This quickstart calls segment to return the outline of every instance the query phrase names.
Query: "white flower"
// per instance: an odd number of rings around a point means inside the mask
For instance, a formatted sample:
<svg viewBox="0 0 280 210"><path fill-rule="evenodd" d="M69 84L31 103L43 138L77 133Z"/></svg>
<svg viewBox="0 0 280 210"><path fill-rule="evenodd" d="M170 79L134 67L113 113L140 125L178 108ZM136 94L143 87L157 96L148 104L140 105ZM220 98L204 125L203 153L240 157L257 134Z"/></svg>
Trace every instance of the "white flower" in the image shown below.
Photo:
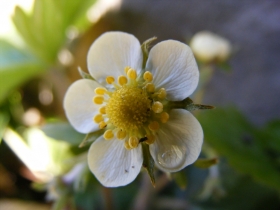
<svg viewBox="0 0 280 210"><path fill-rule="evenodd" d="M205 31L201 31L194 35L190 43L190 46L194 53L197 58L198 59L204 62L211 62L217 60L222 62L227 60L231 53L232 49L230 42L224 38L217 35L211 32Z"/></svg>
<svg viewBox="0 0 280 210"><path fill-rule="evenodd" d="M191 95L197 86L199 75L198 68L190 48L186 45L177 41L171 40L160 42L151 49L144 71L142 71L143 56L140 43L133 35L121 32L107 32L98 38L91 46L87 57L89 73L96 81L88 79L78 80L69 87L64 100L64 107L69 121L76 130L82 133L93 132L103 128L105 132L90 147L88 155L89 168L100 182L105 186L112 187L127 185L135 179L140 171L143 162L142 143L149 144L150 152L158 168L167 172L177 172L196 160L200 153L203 140L203 132L199 123L191 113L182 109L170 109L169 101L180 101Z"/></svg>

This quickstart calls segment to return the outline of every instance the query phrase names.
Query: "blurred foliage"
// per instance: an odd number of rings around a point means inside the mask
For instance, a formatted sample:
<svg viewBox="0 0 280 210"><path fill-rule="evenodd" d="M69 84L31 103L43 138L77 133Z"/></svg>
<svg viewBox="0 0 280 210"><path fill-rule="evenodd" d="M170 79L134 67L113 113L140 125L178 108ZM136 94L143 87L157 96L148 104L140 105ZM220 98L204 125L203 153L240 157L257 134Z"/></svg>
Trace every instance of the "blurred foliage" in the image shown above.
<svg viewBox="0 0 280 210"><path fill-rule="evenodd" d="M17 48L11 44L3 40L0 40L0 81L1 85L0 92L0 105L7 96L8 96L9 92L16 87L17 87L36 75L43 72L44 68L43 64L34 57L33 55L22 49Z"/></svg>
<svg viewBox="0 0 280 210"><path fill-rule="evenodd" d="M31 14L27 14L19 7L17 7L13 19L15 25L20 34L28 46L31 48L35 55L39 56L41 59L49 63L54 63L57 58L57 54L61 49L65 43L67 35L67 31L70 26L75 27L84 30L88 25L85 18L85 13L89 7L89 6L93 4L95 0L72 1L62 0L58 1L54 0L41 0L39 1L35 1L33 9Z"/></svg>
<svg viewBox="0 0 280 210"><path fill-rule="evenodd" d="M20 49L4 40L0 40L0 81L1 85L0 94L0 105L10 92L12 90L33 77L47 70L52 66L57 65L57 58L58 54L68 43L69 38L67 36L72 30L74 33L81 32L87 29L90 25L86 18L86 12L91 5L95 2L95 0L73 1L59 0L61 1L51 0L42 0L38 1L35 1L31 14L26 13L19 7L16 8L13 18L14 23L19 33L26 43L26 49Z"/></svg>
<svg viewBox="0 0 280 210"><path fill-rule="evenodd" d="M54 139L61 140L66 142L72 145L79 145L83 139L85 135L77 132L70 124L66 123L47 123L42 127L42 131L48 136Z"/></svg>
<svg viewBox="0 0 280 210"><path fill-rule="evenodd" d="M217 109L210 112L206 112L198 116L204 130L206 141L210 143L221 155L225 156L230 164L235 168L241 172L248 174L258 181L270 187L280 191L280 168L279 159L280 155L279 140L278 136L279 138L279 130L280 126L279 122L274 123L269 125L264 129L260 131L251 125L239 111L233 108L229 108L225 109ZM270 154L271 151L274 155Z"/></svg>

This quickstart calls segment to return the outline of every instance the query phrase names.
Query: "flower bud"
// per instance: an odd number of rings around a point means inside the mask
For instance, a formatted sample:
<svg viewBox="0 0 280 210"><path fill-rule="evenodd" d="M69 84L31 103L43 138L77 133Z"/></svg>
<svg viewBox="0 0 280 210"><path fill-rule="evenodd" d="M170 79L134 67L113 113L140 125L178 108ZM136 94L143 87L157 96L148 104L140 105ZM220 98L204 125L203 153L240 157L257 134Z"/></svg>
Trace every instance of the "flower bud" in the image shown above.
<svg viewBox="0 0 280 210"><path fill-rule="evenodd" d="M197 59L203 62L211 62L216 61L223 62L227 60L231 53L232 48L230 42L224 38L217 35L211 32L206 31L202 31L194 35L190 43L190 46L193 51L193 52Z"/></svg>

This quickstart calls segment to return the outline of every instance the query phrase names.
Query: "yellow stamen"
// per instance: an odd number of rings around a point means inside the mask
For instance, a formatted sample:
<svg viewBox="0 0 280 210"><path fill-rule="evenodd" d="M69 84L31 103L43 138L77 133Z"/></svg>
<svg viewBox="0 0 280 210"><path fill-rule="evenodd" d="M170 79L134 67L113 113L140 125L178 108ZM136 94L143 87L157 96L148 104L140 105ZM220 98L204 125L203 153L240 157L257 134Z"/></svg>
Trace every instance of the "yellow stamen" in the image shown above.
<svg viewBox="0 0 280 210"><path fill-rule="evenodd" d="M152 106L152 110L156 113L161 113L163 110L163 104L161 102L157 101L155 102L154 102Z"/></svg>
<svg viewBox="0 0 280 210"><path fill-rule="evenodd" d="M99 124L99 128L102 129L106 127L108 125L103 121L102 120Z"/></svg>
<svg viewBox="0 0 280 210"><path fill-rule="evenodd" d="M158 98L161 99L165 99L166 97L166 90L163 88L161 88L158 92Z"/></svg>
<svg viewBox="0 0 280 210"><path fill-rule="evenodd" d="M103 134L103 136L105 140L109 140L113 138L114 136L113 131L112 130L108 130L104 132L106 133Z"/></svg>
<svg viewBox="0 0 280 210"><path fill-rule="evenodd" d="M169 114L166 112L162 112L160 116L160 119L162 123L166 123L167 122L169 118Z"/></svg>
<svg viewBox="0 0 280 210"><path fill-rule="evenodd" d="M105 88L101 87L97 87L95 90L95 93L99 95L104 95L107 91Z"/></svg>
<svg viewBox="0 0 280 210"><path fill-rule="evenodd" d="M99 110L99 113L104 114L106 114L106 106L102 106Z"/></svg>
<svg viewBox="0 0 280 210"><path fill-rule="evenodd" d="M98 95L94 97L93 100L94 103L99 105L103 103L104 99L104 97L99 95Z"/></svg>
<svg viewBox="0 0 280 210"><path fill-rule="evenodd" d="M129 140L126 140L124 144L124 147L128 150L132 149L129 144Z"/></svg>
<svg viewBox="0 0 280 210"><path fill-rule="evenodd" d="M154 84L150 83L147 83L145 87L146 87L147 92L152 93L155 91L155 87Z"/></svg>
<svg viewBox="0 0 280 210"><path fill-rule="evenodd" d="M122 75L123 76L119 76L118 79L118 83L122 86L127 83L127 77L126 77Z"/></svg>
<svg viewBox="0 0 280 210"><path fill-rule="evenodd" d="M107 77L106 78L106 82L109 84L111 84L115 81L114 77L110 76L109 76Z"/></svg>
<svg viewBox="0 0 280 210"><path fill-rule="evenodd" d="M127 73L128 78L132 80L135 80L137 78L137 74L136 70L135 70L131 68L130 68Z"/></svg>
<svg viewBox="0 0 280 210"><path fill-rule="evenodd" d="M132 137L129 138L129 146L132 148L136 148L138 145L139 141L137 137L132 136Z"/></svg>
<svg viewBox="0 0 280 210"><path fill-rule="evenodd" d="M97 114L96 117L95 115L93 119L95 123L99 123L104 120L102 115L101 114Z"/></svg>
<svg viewBox="0 0 280 210"><path fill-rule="evenodd" d="M143 76L144 80L148 82L151 82L153 79L153 74L151 72L147 71L146 71Z"/></svg>
<svg viewBox="0 0 280 210"><path fill-rule="evenodd" d="M131 70L131 67L127 66L126 66L124 70L125 74L127 75L127 74L130 68Z"/></svg>
<svg viewBox="0 0 280 210"><path fill-rule="evenodd" d="M148 128L152 131L157 131L159 128L159 123L156 121L151 122L148 126Z"/></svg>
<svg viewBox="0 0 280 210"><path fill-rule="evenodd" d="M154 143L155 141L155 136L151 134L152 135L148 135L145 137L149 138L145 141L145 143L149 144L149 145Z"/></svg>
<svg viewBox="0 0 280 210"><path fill-rule="evenodd" d="M126 132L122 130L119 130L117 133L117 138L121 140L125 138L126 136Z"/></svg>

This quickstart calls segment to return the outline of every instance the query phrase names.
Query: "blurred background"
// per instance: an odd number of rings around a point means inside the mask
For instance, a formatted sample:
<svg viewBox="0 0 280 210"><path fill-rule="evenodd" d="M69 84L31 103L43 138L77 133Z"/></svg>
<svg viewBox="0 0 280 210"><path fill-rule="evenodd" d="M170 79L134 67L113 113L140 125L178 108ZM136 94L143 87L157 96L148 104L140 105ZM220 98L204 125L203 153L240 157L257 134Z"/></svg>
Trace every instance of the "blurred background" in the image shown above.
<svg viewBox="0 0 280 210"><path fill-rule="evenodd" d="M188 209L192 210L233 209L255 210L268 209L272 210L280 209L280 63L280 3L276 1L249 0L243 1L226 0L222 1L154 0L18 0L0 0L0 168L0 209L79 209L83 210L100 209ZM191 98L197 103L213 105L217 109L193 112L203 126L205 138L201 158L206 161L188 167L178 173L168 174L156 171L156 188L151 185L148 175L143 171L134 182L124 187L110 189L102 187L87 168L86 157L88 146L78 148L85 136L73 130L66 120L62 105L65 92L72 82L81 78L77 69L78 65L87 73L86 57L89 47L95 39L103 33L112 30L124 31L133 34L142 42L154 36L158 38L153 44L166 39L176 39L191 46L198 62L201 77L199 87Z"/></svg>

